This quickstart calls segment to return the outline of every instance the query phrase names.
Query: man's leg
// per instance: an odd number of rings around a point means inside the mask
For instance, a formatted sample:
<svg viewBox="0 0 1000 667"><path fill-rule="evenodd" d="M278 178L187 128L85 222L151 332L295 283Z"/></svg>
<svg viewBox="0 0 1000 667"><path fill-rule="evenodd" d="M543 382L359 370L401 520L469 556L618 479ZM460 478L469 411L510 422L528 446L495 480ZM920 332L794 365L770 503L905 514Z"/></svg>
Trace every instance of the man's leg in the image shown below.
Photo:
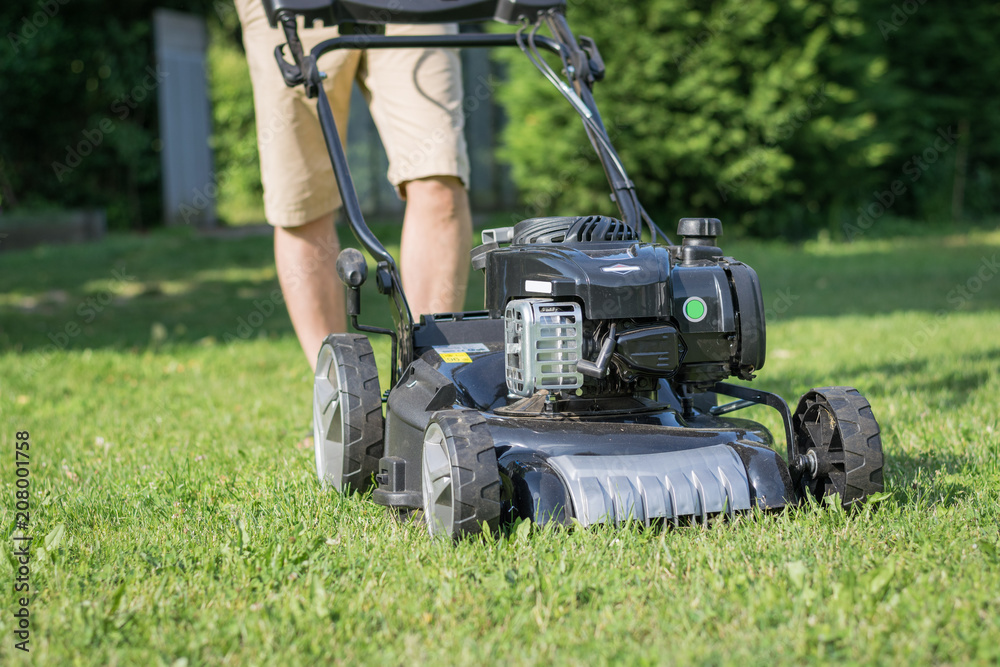
<svg viewBox="0 0 1000 667"><path fill-rule="evenodd" d="M456 49L388 49L367 51L358 73L358 80L369 101L370 110L389 159L388 178L407 202L402 235L401 264L403 283L413 315L462 310L470 261L471 223L468 196L464 186L469 183L470 170L463 130L464 122L461 64ZM387 26L387 34L395 36L457 34L457 25L395 25Z"/></svg>
<svg viewBox="0 0 1000 667"><path fill-rule="evenodd" d="M333 214L328 214L304 225L286 228L276 227L274 239L276 268L284 299L297 336L310 365L314 370L319 350L327 334L346 331L346 319L342 284L336 274L335 264L339 251L339 243L333 223Z"/></svg>
<svg viewBox="0 0 1000 667"><path fill-rule="evenodd" d="M315 365L322 341L327 334L345 331L343 288L334 271L339 248L333 225L333 211L340 205L314 101L307 99L301 86L291 89L286 86L274 60L274 47L286 43L283 32L269 26L260 0L236 0L235 5L240 19L253 88L264 200L265 217L275 228L275 260L280 284L294 328L310 365ZM361 58L360 52L342 50L325 54L318 65L328 75L324 83L343 142L346 136L351 87ZM317 28L302 31L301 38L307 52L319 42L338 35L336 28Z"/></svg>
<svg viewBox="0 0 1000 667"><path fill-rule="evenodd" d="M401 263L402 279L411 310L416 319L422 314L463 311L470 264L469 251L471 244L472 226L468 195L460 179L452 176L433 176L408 182L404 186L407 203L402 234Z"/></svg>

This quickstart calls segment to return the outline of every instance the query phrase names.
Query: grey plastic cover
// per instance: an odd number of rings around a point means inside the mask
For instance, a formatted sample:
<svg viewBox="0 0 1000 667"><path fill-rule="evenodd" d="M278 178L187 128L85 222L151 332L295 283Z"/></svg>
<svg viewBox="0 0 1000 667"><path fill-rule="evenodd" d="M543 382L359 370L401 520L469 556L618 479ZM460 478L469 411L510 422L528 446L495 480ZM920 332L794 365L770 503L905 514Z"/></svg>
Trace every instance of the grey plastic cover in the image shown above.
<svg viewBox="0 0 1000 667"><path fill-rule="evenodd" d="M574 515L582 525L633 520L647 523L654 518L673 519L691 516L706 520L709 514L747 510L751 507L750 491L745 469L738 455L725 444L687 450L636 455L587 456L554 456L547 461L561 477L572 499Z"/></svg>

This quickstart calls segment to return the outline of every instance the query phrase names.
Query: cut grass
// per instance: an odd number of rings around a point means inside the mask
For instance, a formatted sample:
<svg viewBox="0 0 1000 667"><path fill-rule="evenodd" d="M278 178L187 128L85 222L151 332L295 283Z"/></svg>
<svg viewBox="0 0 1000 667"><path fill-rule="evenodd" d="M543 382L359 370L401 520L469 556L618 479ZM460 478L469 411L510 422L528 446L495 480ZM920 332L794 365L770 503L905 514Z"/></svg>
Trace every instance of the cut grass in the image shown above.
<svg viewBox="0 0 1000 667"><path fill-rule="evenodd" d="M420 526L400 525L370 500L322 492L315 479L309 435L311 379L282 305L264 314L275 284L269 239L207 240L176 233L114 238L103 244L5 253L0 281L0 441L6 460L0 513L8 555L13 528L15 431L32 432L32 654L13 650L13 593L0 616L0 663L20 659L36 664L187 664L430 663L598 664L995 663L1000 659L1000 567L998 538L1000 479L997 397L1000 386L1000 278L985 268L1000 252L1000 233L977 231L962 235L836 245L738 242L724 248L760 271L769 318L769 359L757 383L792 400L812 386L855 384L870 400L884 432L887 492L878 502L850 515L832 506L812 506L771 516L749 515L705 529L639 530L634 527L570 530L509 527L499 537L453 544L431 540ZM375 324L389 322L382 299L366 286L363 319ZM755 408L747 413L780 433L775 416ZM482 281L470 287L469 308L481 304ZM384 372L389 346L375 337L376 353ZM12 578L11 562L2 558L3 579Z"/></svg>

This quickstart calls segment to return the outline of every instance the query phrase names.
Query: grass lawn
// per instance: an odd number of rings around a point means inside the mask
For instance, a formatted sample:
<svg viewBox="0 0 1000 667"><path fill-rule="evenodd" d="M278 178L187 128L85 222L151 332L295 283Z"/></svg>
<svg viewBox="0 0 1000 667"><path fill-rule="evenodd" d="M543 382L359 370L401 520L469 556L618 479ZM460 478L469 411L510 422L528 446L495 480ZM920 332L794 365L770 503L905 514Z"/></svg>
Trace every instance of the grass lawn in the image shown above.
<svg viewBox="0 0 1000 667"><path fill-rule="evenodd" d="M273 303L275 278L269 238L206 239L179 232L113 237L100 245L44 248L0 254L0 432L3 550L0 581L14 580L15 432L31 432L31 654L14 650L15 598L8 585L0 623L0 663L189 665L400 664L607 664L997 663L1000 659L1000 422L997 397L1000 393L1000 231L973 230L964 234L903 239L864 238L850 245L735 242L723 247L759 270L769 315L768 362L756 382L793 400L813 386L853 384L869 397L884 434L887 495L855 514L820 505L677 530L509 528L497 538L453 544L431 540L420 526L398 524L369 500L323 492L315 479L309 436L311 378L282 305ZM369 291L362 307L370 323L386 323L383 301ZM470 288L469 308L481 305L482 278ZM376 338L376 351L385 370L389 345ZM751 411L779 434L775 417Z"/></svg>

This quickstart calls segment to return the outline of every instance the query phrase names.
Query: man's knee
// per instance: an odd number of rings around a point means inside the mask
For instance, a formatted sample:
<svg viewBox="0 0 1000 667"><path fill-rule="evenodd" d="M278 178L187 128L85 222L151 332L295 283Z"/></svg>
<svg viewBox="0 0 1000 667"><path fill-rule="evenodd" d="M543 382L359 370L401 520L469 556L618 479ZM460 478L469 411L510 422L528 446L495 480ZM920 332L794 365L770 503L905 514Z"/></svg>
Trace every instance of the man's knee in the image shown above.
<svg viewBox="0 0 1000 667"><path fill-rule="evenodd" d="M465 193L466 188L462 180L456 176L446 175L435 175L402 183L399 188L405 199L409 199L412 194L431 196L453 196Z"/></svg>
<svg viewBox="0 0 1000 667"><path fill-rule="evenodd" d="M432 176L425 179L418 179L422 182L424 182L432 186L438 186L453 190L464 190L465 187L461 179L456 176L446 175L439 175L435 176Z"/></svg>
<svg viewBox="0 0 1000 667"><path fill-rule="evenodd" d="M303 239L312 239L331 236L334 226L334 222L333 213L331 212L309 221L301 225L291 226L285 227L275 226L275 236L285 236ZM333 234L334 240L337 235Z"/></svg>

